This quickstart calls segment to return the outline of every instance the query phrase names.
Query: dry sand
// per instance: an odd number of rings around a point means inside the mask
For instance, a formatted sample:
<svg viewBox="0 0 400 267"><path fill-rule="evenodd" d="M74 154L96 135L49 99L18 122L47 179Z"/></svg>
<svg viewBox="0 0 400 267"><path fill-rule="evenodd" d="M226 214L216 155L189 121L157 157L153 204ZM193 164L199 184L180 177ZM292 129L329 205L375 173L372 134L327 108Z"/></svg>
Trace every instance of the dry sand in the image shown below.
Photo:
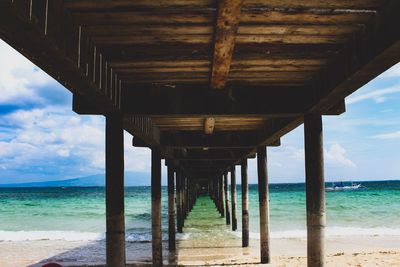
<svg viewBox="0 0 400 267"><path fill-rule="evenodd" d="M105 258L104 242L74 242L41 240L42 241L0 242L0 267L40 266L44 262L55 261L67 266L100 265L104 264ZM179 249L175 255L164 250L164 264L175 265L202 266L206 265L243 266L251 266L258 265L259 253L258 240L251 240L250 248L241 248L240 239L227 236L226 240L218 244L205 240L200 240L193 238L179 241ZM327 266L400 266L400 237L381 237L377 236L357 237L327 237ZM297 238L291 239L271 239L272 264L264 266L306 266L306 240ZM151 243L127 243L127 261L133 265L150 265L151 259ZM164 244L165 249L168 244Z"/></svg>

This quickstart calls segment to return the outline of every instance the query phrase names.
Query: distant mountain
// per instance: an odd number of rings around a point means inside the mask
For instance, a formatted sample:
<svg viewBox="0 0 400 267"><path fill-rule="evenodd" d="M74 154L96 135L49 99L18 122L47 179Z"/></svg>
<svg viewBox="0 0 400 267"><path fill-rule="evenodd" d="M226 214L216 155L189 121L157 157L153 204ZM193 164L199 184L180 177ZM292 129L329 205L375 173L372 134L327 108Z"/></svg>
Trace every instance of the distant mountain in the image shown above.
<svg viewBox="0 0 400 267"><path fill-rule="evenodd" d="M54 181L34 182L24 183L4 184L0 184L0 187L9 187L7 188L14 187L77 187L100 186L105 186L105 174L98 174L94 175L76 178L64 180ZM132 172L125 172L125 186L149 186L151 183L151 178L150 173Z"/></svg>

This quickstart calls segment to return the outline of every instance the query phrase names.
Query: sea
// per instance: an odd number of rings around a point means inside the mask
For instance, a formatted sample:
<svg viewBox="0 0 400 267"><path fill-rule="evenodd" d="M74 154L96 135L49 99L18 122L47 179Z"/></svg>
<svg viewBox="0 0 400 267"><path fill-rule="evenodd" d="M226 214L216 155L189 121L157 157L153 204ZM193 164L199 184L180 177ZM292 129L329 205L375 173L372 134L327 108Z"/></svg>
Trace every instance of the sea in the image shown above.
<svg viewBox="0 0 400 267"><path fill-rule="evenodd" d="M48 188L0 188L0 242L12 241L45 240L87 241L96 240L103 240L105 236L105 187L71 187L63 188ZM326 192L327 227L326 236L363 236L367 235L378 236L400 236L400 181L378 181L376 182L361 182L364 187L362 190L345 192ZM271 238L306 238L306 217L305 184L270 184L270 222ZM130 242L149 242L151 238L151 202L150 187L125 187L125 206L126 240ZM259 218L257 185L249 185L250 236L257 239L259 235ZM224 219L218 215L215 206L209 205L200 212L216 214L216 216L197 216L202 228L222 223ZM167 209L167 189L162 187L162 223L163 239L167 239L168 224ZM238 184L237 193L238 236L240 236L241 222L241 188ZM177 238L187 238L184 233Z"/></svg>

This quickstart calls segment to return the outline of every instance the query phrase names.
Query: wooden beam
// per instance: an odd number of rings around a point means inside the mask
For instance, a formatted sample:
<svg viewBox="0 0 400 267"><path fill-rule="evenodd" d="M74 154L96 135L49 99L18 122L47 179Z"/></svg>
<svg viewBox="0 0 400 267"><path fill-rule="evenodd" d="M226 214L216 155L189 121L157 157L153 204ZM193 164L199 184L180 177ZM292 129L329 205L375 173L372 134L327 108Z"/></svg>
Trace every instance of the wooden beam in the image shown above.
<svg viewBox="0 0 400 267"><path fill-rule="evenodd" d="M179 167L176 173L176 195L177 223L177 232L179 233L183 233L183 223L182 225L183 220L183 216L182 197L182 171Z"/></svg>
<svg viewBox="0 0 400 267"><path fill-rule="evenodd" d="M162 256L162 236L161 213L161 165L160 148L153 148L151 153L152 157L151 168L151 199L152 229L152 265L155 266L160 267L163 265Z"/></svg>
<svg viewBox="0 0 400 267"><path fill-rule="evenodd" d="M175 173L173 169L173 166L168 166L168 235L169 233L168 242L168 247L169 251L175 251L176 249L176 236L175 217L175 187L174 183L175 177Z"/></svg>
<svg viewBox="0 0 400 267"><path fill-rule="evenodd" d="M232 231L236 231L237 229L237 225L236 206L236 172L235 165L232 165L231 168L231 195L232 221Z"/></svg>
<svg viewBox="0 0 400 267"><path fill-rule="evenodd" d="M226 218L226 225L230 225L230 216L229 199L228 181L228 175L226 171L223 175L224 191L225 204Z"/></svg>
<svg viewBox="0 0 400 267"><path fill-rule="evenodd" d="M174 159L182 161L206 161L215 160L219 161L224 160L235 160L242 159L246 155L248 155L249 148L245 149L227 149L221 150L223 149L209 149L205 150L199 149L185 149L186 153L182 153L182 150L177 150L170 156ZM250 158L254 158L255 154L248 157Z"/></svg>
<svg viewBox="0 0 400 267"><path fill-rule="evenodd" d="M247 159L243 159L241 163L241 178L242 200L242 247L248 247L249 245L249 203L248 184L248 174L247 172L248 168L247 163Z"/></svg>
<svg viewBox="0 0 400 267"><path fill-rule="evenodd" d="M260 230L260 244L261 264L270 263L270 241L269 218L269 194L267 166L267 150L265 146L257 148L257 161L258 181L259 203Z"/></svg>
<svg viewBox="0 0 400 267"><path fill-rule="evenodd" d="M223 89L225 86L227 81L233 54L236 35L239 23L242 4L243 0L223 0L219 1L218 10L218 17L217 17L213 63L211 77L211 88L216 89Z"/></svg>
<svg viewBox="0 0 400 267"><path fill-rule="evenodd" d="M306 183L306 199L307 221L307 264L309 267L320 266L325 266L325 226L326 222L325 201L324 163L323 158L323 140L322 119L321 115L315 114L310 114L305 117L304 127L305 157Z"/></svg>
<svg viewBox="0 0 400 267"><path fill-rule="evenodd" d="M238 132L232 131L234 132L216 132L212 135L206 135L201 132L160 132L160 147L179 148L211 148L215 149L244 148L253 148L263 140L264 136L264 132L254 131L242 131ZM140 147L147 147L149 145L138 138L133 138L133 146ZM275 142L280 138L276 138L265 144L275 146L280 144Z"/></svg>
<svg viewBox="0 0 400 267"><path fill-rule="evenodd" d="M204 126L204 133L207 134L212 134L214 130L215 123L215 119L212 117L207 117L206 119L205 117Z"/></svg>
<svg viewBox="0 0 400 267"><path fill-rule="evenodd" d="M106 258L107 266L112 266L121 267L125 266L125 226L124 203L124 160L123 137L123 127L122 118L118 115L113 114L106 117Z"/></svg>
<svg viewBox="0 0 400 267"><path fill-rule="evenodd" d="M233 88L229 90L204 90L204 87L194 87L189 89L184 87L174 88L160 88L156 87L140 88L123 88L121 105L124 113L136 115L165 117L176 116L202 116L206 117L212 115L259 115L271 117L284 117L299 116L303 115L306 110L310 108L309 101L310 95L306 88L297 86L289 87L259 87L249 88L244 86L240 88Z"/></svg>
<svg viewBox="0 0 400 267"><path fill-rule="evenodd" d="M173 6L188 6L195 8L203 8L208 7L215 2L211 1L193 1L171 0L148 1L142 0L133 1L119 0L109 1L87 0L69 0L65 2L65 6L74 11L79 10L83 11L88 10L97 10L95 11L103 10L134 9L146 7L161 8L165 8ZM328 1L314 0L294 2L290 0L272 0L267 2L259 0L250 0L245 2L245 8L255 8L260 7L272 9L273 8L280 8L282 9L287 8L293 9L297 8L302 9L353 9L367 9L376 8L381 4L383 0L354 0L350 2L348 1Z"/></svg>

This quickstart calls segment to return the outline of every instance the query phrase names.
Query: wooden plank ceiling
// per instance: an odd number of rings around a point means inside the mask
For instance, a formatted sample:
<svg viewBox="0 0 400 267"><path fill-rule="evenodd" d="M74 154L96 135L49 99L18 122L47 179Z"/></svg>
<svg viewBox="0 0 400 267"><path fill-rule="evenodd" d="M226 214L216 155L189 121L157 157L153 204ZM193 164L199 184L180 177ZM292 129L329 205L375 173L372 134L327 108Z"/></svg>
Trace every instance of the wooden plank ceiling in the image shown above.
<svg viewBox="0 0 400 267"><path fill-rule="evenodd" d="M345 111L343 98L398 61L399 16L400 8L399 0L305 0L301 1L283 0L61 0L48 1L33 1L7 0L0 3L0 17L5 21L0 24L1 37L44 69L74 93L74 110L81 114L105 114L116 111L123 114L125 129L134 135L134 146L160 146L166 159L182 161L181 167L205 169L209 172L222 171L244 158L253 156L256 146L278 145L280 137L302 123L304 114L311 111L323 114L339 114Z"/></svg>
<svg viewBox="0 0 400 267"><path fill-rule="evenodd" d="M71 13L78 24L82 26L83 35L109 59L106 63L118 77L126 90L138 91L153 88L160 90L180 89L189 91L199 87L205 90L233 90L237 88L245 88L250 91L254 88L288 87L302 88L329 63L352 38L363 33L367 25L385 1L381 0L359 0L351 1L329 0L311 0L303 1L281 0L264 1L258 0L227 0L223 1L201 0L130 1L122 0L107 1L89 0L64 0L64 5ZM162 132L177 133L196 132L208 135L219 132L234 133L250 131L261 132L274 121L263 115L214 116L198 114L190 116L151 116L152 123ZM208 155L194 157L204 161L209 156L210 162L218 157L207 151ZM185 153L180 150L175 150L174 158L179 154L181 160L188 154L187 148L183 148ZM248 149L235 154L239 159L250 154Z"/></svg>

